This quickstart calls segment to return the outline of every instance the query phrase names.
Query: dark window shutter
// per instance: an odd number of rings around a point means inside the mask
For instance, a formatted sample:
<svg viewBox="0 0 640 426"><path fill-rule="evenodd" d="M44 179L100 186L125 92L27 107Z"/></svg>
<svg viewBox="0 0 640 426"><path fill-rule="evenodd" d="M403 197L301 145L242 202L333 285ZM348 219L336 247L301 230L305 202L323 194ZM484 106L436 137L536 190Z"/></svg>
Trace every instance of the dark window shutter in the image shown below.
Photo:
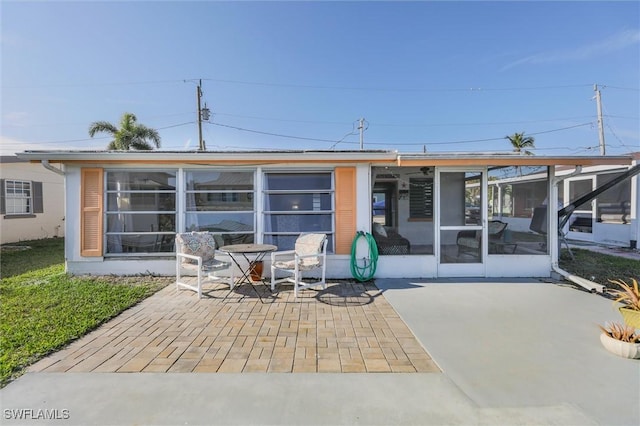
<svg viewBox="0 0 640 426"><path fill-rule="evenodd" d="M32 182L33 198L33 213L43 213L43 197L42 182Z"/></svg>
<svg viewBox="0 0 640 426"><path fill-rule="evenodd" d="M4 179L0 179L0 214L5 214L6 212L5 199L5 181Z"/></svg>

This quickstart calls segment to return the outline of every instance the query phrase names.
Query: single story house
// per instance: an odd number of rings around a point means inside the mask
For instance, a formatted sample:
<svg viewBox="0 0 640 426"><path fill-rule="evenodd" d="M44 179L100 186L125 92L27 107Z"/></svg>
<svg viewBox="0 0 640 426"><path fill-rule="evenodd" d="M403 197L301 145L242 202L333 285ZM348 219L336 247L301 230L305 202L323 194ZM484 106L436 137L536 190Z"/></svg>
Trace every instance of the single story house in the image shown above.
<svg viewBox="0 0 640 426"><path fill-rule="evenodd" d="M577 173L581 167L603 166L630 167L638 161L632 156L530 156L513 154L445 153L402 153L384 150L336 151L178 151L117 152L113 151L26 151L18 157L56 167L64 174L66 191L66 268L73 274L149 273L175 275L174 233L206 230L220 234L225 243L273 243L281 250L290 249L300 232L320 232L329 235L327 274L331 278L350 278L352 244L359 230L372 234L380 254L375 277L503 277L550 276L557 265L559 247L557 233L558 189L563 181L556 171L569 167ZM521 178L536 173L535 184L523 202L527 209L542 205L534 232L502 220L521 207L513 196L513 203L499 202L491 183ZM629 223L637 229L637 205L629 211ZM354 261L361 261L368 251L359 242Z"/></svg>
<svg viewBox="0 0 640 426"><path fill-rule="evenodd" d="M3 155L0 159L0 244L15 243L21 241L64 236L64 225L65 221L64 206L64 177L60 174L53 173L47 170L40 164L33 164L28 161L15 156Z"/></svg>

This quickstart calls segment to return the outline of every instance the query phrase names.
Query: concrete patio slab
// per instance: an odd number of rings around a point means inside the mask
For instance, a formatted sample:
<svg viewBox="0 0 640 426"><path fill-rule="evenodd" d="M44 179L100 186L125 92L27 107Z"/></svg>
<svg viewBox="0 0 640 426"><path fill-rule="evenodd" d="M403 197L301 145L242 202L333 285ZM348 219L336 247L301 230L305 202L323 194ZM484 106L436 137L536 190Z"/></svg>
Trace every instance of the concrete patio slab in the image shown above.
<svg viewBox="0 0 640 426"><path fill-rule="evenodd" d="M505 279L500 282L486 282L470 279L415 280L376 280L384 295L423 344L447 376L478 406L487 408L530 407L566 404L578 408L599 424L614 425L640 425L640 361L621 358L606 351L600 343L598 324L622 320L609 299L568 286L527 279Z"/></svg>
<svg viewBox="0 0 640 426"><path fill-rule="evenodd" d="M380 374L376 373L334 374L301 373L297 374L264 373L194 374L151 373L147 374L93 373L29 373L11 385L3 395L2 402L4 416L3 424L130 425L380 425L529 425L534 424L557 425L591 425L596 423L573 407L565 404L551 406L495 408L489 409L478 407L443 374ZM31 419L39 410L49 410L49 415L58 415L58 420ZM36 410L19 412L19 408Z"/></svg>

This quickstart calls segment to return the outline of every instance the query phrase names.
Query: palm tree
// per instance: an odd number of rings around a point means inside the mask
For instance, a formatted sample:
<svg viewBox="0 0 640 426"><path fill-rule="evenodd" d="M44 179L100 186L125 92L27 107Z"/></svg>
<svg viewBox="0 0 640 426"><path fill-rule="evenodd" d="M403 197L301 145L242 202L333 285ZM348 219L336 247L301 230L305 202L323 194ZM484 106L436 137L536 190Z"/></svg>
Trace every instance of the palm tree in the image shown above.
<svg viewBox="0 0 640 426"><path fill-rule="evenodd" d="M107 150L121 150L125 151L132 150L152 150L153 146L147 141L151 141L158 148L160 147L161 139L157 131L137 123L137 117L132 113L124 113L121 119L119 129L111 123L104 121L93 122L89 127L89 134L91 138L97 133L106 133L111 135L114 139L107 145Z"/></svg>
<svg viewBox="0 0 640 426"><path fill-rule="evenodd" d="M525 149L528 148L535 148L535 141L534 137L528 136L524 136L524 132L520 133L515 133L511 136L507 136L504 138L509 140L513 147L514 152L523 154L528 155L533 155L533 153Z"/></svg>

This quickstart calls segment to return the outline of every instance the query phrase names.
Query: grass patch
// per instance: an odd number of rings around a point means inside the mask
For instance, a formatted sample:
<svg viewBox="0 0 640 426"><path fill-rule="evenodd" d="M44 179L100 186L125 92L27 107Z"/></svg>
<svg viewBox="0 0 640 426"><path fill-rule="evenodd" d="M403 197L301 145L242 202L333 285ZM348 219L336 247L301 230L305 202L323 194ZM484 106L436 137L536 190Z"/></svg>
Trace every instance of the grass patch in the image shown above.
<svg viewBox="0 0 640 426"><path fill-rule="evenodd" d="M546 243L547 240L546 236L530 232L511 231L513 241L522 242L531 242Z"/></svg>
<svg viewBox="0 0 640 426"><path fill-rule="evenodd" d="M640 278L640 262L637 260L594 252L588 250L572 248L575 259L572 259L570 255L566 249L562 249L559 260L559 266L566 271L590 280L608 287L617 287L608 281L610 279L622 279L627 281L631 278Z"/></svg>
<svg viewBox="0 0 640 426"><path fill-rule="evenodd" d="M78 338L172 282L174 277L132 276L128 277L108 276L77 277L65 274L63 262L48 266L41 266L59 257L60 253L42 253L49 251L63 251L63 245L56 241L43 242L27 250L10 252L11 259L25 268L19 275L12 270L0 281L0 297L2 304L0 315L0 388L21 374L26 367ZM6 252L2 252L2 264L4 269ZM37 258L41 255L48 257L45 262Z"/></svg>
<svg viewBox="0 0 640 426"><path fill-rule="evenodd" d="M51 266L64 263L64 238L52 238L48 239L34 240L2 245L0 255L0 279L22 274L26 272Z"/></svg>

